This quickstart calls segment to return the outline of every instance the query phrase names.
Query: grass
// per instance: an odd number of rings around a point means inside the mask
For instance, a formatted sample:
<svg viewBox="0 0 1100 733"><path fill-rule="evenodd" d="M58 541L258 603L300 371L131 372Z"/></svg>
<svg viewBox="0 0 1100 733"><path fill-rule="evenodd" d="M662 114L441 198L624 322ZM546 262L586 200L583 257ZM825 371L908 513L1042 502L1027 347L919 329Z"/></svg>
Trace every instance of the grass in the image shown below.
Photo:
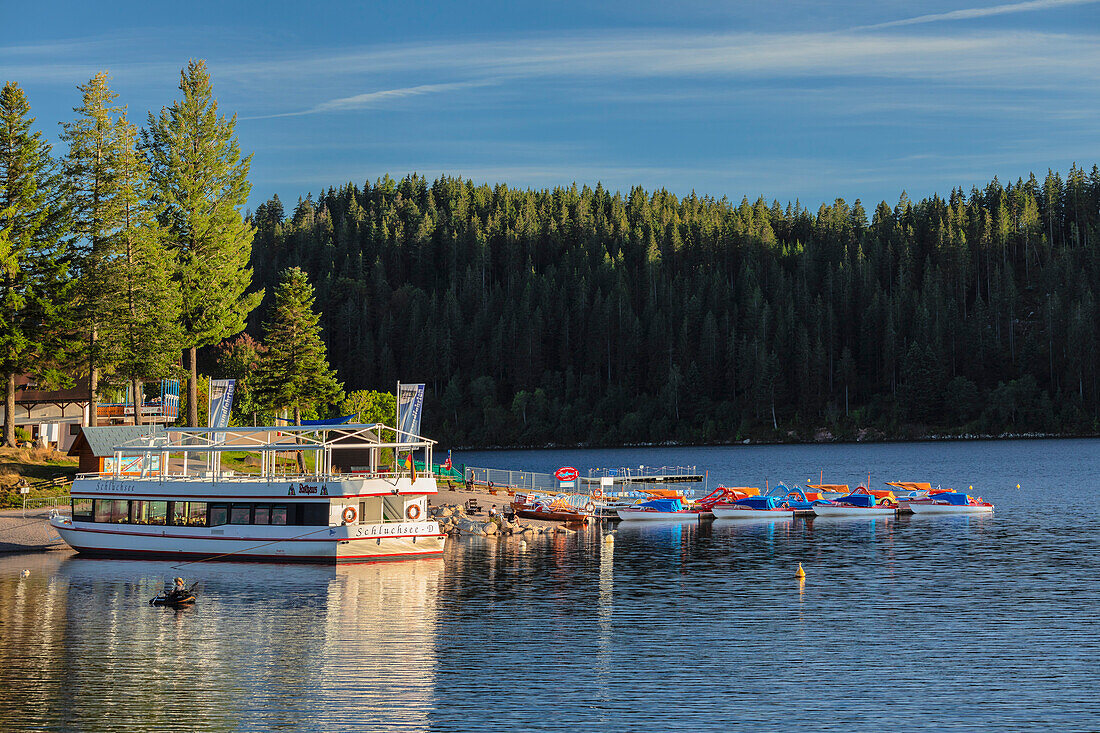
<svg viewBox="0 0 1100 733"><path fill-rule="evenodd" d="M77 460L57 451L40 448L0 448L0 506L6 507L21 506L23 497L18 491L18 485L24 480L29 483L64 475L72 477L77 473ZM68 486L32 492L27 498L38 498L68 494Z"/></svg>

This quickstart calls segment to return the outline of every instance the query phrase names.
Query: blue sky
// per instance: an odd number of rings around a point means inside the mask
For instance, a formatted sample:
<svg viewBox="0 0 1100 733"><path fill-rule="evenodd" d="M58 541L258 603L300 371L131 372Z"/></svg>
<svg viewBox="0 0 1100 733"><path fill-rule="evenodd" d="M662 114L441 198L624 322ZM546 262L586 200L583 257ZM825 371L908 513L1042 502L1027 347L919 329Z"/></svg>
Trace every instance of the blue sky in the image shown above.
<svg viewBox="0 0 1100 733"><path fill-rule="evenodd" d="M192 57L208 60L222 111L238 113L241 148L254 154L252 207L277 192L289 207L298 197L325 187L417 172L433 178L443 173L513 186L543 188L577 181L626 191L633 185L720 197L799 201L813 208L836 197L895 203L903 188L914 198L1021 176L1100 162L1100 1L1034 0L1013 3L864 1L767 3L635 0L631 2L503 2L305 3L301 2L73 3L0 1L0 80L16 80L26 89L40 128L56 140L57 122L71 118L79 84L105 68L135 122L176 98L179 69Z"/></svg>

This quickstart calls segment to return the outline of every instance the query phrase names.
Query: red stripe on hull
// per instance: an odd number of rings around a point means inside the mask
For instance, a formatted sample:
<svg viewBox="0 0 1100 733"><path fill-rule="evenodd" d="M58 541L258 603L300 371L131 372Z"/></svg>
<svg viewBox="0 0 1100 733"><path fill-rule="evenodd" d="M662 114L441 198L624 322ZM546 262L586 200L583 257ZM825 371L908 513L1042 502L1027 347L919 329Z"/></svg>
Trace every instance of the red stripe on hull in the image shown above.
<svg viewBox="0 0 1100 733"><path fill-rule="evenodd" d="M117 535L133 537L152 537L168 539L207 540L230 540L248 542L338 542L368 540L375 540L381 538L439 537L439 533L415 534L392 534L358 537L336 537L308 538L296 537L286 538L227 536L221 535L213 536L203 536L168 534L162 534L158 532L137 532L68 526L60 528L66 531ZM318 529L315 533L325 532L328 528L323 527ZM248 525L216 525L228 527Z"/></svg>
<svg viewBox="0 0 1100 733"><path fill-rule="evenodd" d="M373 562L424 559L442 557L443 550L409 553L391 553L383 555L355 555L316 557L308 556L264 555L250 555L236 554L231 557L207 553L173 552L138 550L87 548L74 547L75 551L83 555L132 559L208 560L214 558L223 562L261 562L327 564L357 564Z"/></svg>

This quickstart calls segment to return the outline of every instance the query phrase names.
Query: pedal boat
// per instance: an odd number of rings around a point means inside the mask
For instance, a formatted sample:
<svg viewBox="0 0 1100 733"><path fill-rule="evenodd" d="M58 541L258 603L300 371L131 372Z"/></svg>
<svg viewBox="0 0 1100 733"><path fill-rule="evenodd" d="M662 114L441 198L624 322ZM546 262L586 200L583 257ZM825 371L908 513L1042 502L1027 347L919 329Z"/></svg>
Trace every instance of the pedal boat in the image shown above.
<svg viewBox="0 0 1100 733"><path fill-rule="evenodd" d="M621 508L616 511L622 521L660 521L697 522L702 517L710 513L710 509L685 509L680 499L655 499L626 508Z"/></svg>
<svg viewBox="0 0 1100 733"><path fill-rule="evenodd" d="M984 501L980 496L976 499L960 492L943 492L929 496L925 499L913 500L907 503L910 509L915 515L954 515L991 514L994 509L994 504Z"/></svg>
<svg viewBox="0 0 1100 733"><path fill-rule="evenodd" d="M859 517L894 516L897 509L897 501L889 496L880 498L869 492L863 487L859 487L849 495L834 500L830 502L814 504L813 509L816 517Z"/></svg>
<svg viewBox="0 0 1100 733"><path fill-rule="evenodd" d="M716 519L723 520L743 520L750 519L785 520L793 518L794 512L787 502L776 497L769 496L763 497L749 497L730 503L715 504L712 510Z"/></svg>

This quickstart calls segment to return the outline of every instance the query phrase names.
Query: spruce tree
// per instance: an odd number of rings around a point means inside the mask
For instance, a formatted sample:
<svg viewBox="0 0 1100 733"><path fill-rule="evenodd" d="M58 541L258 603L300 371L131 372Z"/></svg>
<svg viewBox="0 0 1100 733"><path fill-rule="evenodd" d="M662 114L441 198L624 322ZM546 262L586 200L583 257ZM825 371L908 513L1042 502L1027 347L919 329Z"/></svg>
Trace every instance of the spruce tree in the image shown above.
<svg viewBox="0 0 1100 733"><path fill-rule="evenodd" d="M241 214L251 187L247 179L251 156L242 158L234 132L236 117L220 116L205 61L191 61L180 77L181 98L155 116L150 113L143 138L148 155L155 198L160 208L160 220L169 233L168 243L176 259L176 275L182 290L182 322L190 372L188 391L188 422L194 426L198 423L196 351L200 347L214 344L243 330L247 316L259 304L263 291L248 293L253 273L249 266L254 230Z"/></svg>
<svg viewBox="0 0 1100 733"><path fill-rule="evenodd" d="M114 150L114 172L118 185L118 207L120 215L120 228L116 235L120 253L115 270L122 303L112 341L115 346L114 362L117 374L128 381L132 389L135 424L141 424L142 380L146 378L162 378L168 375L177 361L183 335L180 323L181 293L174 279L174 258L164 245L163 235L150 202L150 189L146 162L136 147L138 131L123 114L116 124L116 144Z"/></svg>
<svg viewBox="0 0 1100 733"><path fill-rule="evenodd" d="M104 335L111 330L107 324L114 323L120 306L119 289L114 268L119 255L116 234L121 225L120 188L114 168L116 142L116 120L122 109L112 105L117 95L108 88L106 72L101 72L79 88L82 94L82 105L73 109L78 115L75 121L63 124L61 138L70 145L64 161L64 172L69 190L75 239L73 255L77 264L78 278L75 290L77 319L85 338L84 354L88 371L88 425L97 425L98 395L101 378L107 369L111 346Z"/></svg>
<svg viewBox="0 0 1100 733"><path fill-rule="evenodd" d="M15 83L9 82L0 91L0 368L5 380L5 417L3 440L4 446L15 447L15 376L21 373L33 375L48 382L61 382L66 378L57 368L57 357L66 351L65 330L61 327L70 293L63 244L69 222L63 200L63 188L50 157L50 146L44 142L40 132L30 132L34 119L24 93Z"/></svg>
<svg viewBox="0 0 1100 733"><path fill-rule="evenodd" d="M264 325L264 343L268 350L261 356L257 370L249 380L257 400L271 409L293 408L295 425L301 425L301 408L338 401L344 389L328 363L326 346L321 337L318 313L314 311L314 291L305 273L297 267L286 269L275 292L270 318Z"/></svg>

